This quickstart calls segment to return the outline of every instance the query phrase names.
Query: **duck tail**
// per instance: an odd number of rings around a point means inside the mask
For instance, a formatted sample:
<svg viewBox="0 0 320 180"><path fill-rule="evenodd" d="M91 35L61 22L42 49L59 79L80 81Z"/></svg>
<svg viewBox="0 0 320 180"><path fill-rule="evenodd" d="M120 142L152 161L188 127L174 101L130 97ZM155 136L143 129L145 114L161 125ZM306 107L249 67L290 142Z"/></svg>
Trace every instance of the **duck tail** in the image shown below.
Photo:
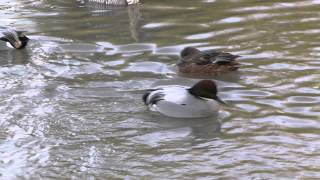
<svg viewBox="0 0 320 180"><path fill-rule="evenodd" d="M142 99L145 105L148 105L149 103L148 104L147 100L149 96L152 91L153 90L148 90L143 94Z"/></svg>
<svg viewBox="0 0 320 180"><path fill-rule="evenodd" d="M165 96L160 92L151 93L157 90L160 90L158 89L148 89L150 90L146 90L145 94L142 97L142 99L145 105L147 105L147 106L151 104L151 105L155 104L160 101L163 100L163 96Z"/></svg>
<svg viewBox="0 0 320 180"><path fill-rule="evenodd" d="M230 71L235 71L239 69L241 67L239 66L231 66L229 67Z"/></svg>

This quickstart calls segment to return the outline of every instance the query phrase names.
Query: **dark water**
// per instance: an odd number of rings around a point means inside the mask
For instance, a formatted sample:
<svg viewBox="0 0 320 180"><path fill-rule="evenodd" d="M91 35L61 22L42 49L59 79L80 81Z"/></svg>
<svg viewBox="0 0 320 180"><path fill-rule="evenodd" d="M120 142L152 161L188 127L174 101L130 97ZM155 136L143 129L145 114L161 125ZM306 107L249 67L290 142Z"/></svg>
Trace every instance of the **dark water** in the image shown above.
<svg viewBox="0 0 320 180"><path fill-rule="evenodd" d="M20 30L27 30L32 40L27 49L21 51L4 49L0 51L0 179L104 179L108 178L133 179L219 179L320 179L319 149L320 145L320 72L320 13L318 0L291 1L205 0L174 0L145 0L143 5L124 7L106 8L100 5L73 0L65 1L6 0L0 2L1 25L14 27ZM221 97L232 106L223 108L217 117L189 120L168 118L147 110L141 100L142 90L158 85L174 84L191 85L199 80L177 76L174 70L174 65L182 48L191 45L204 49L218 49L242 55L240 72L214 77L218 84Z"/></svg>

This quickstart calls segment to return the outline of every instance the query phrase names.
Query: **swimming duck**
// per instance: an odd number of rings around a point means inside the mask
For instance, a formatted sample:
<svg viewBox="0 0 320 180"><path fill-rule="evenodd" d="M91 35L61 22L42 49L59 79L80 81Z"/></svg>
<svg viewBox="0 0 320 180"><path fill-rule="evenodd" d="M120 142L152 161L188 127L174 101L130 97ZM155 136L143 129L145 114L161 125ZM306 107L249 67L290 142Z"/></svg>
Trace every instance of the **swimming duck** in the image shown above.
<svg viewBox="0 0 320 180"><path fill-rule="evenodd" d="M125 5L123 6L127 5L138 4L140 0L87 0L88 2L92 2L101 3L107 5L118 5L122 6Z"/></svg>
<svg viewBox="0 0 320 180"><path fill-rule="evenodd" d="M177 68L179 72L184 74L207 75L218 75L218 74L237 70L239 67L239 63L234 60L239 57L241 56L236 55L232 55L232 54L215 50L211 50L201 51L196 48L192 47L186 47L181 51L180 55L180 59L177 63Z"/></svg>
<svg viewBox="0 0 320 180"><path fill-rule="evenodd" d="M138 4L140 0L127 0L127 4L129 5L134 4Z"/></svg>
<svg viewBox="0 0 320 180"><path fill-rule="evenodd" d="M17 49L23 49L27 44L29 40L29 38L25 36L24 32L22 31L16 31L12 29L6 29L2 28L1 30L0 28L0 40L7 42L14 48Z"/></svg>
<svg viewBox="0 0 320 180"><path fill-rule="evenodd" d="M191 87L179 86L169 86L161 87L154 89L147 90L143 97L144 102L151 110L158 111L163 114L170 117L181 118L195 118L208 117L217 113L220 108L219 104L225 104L217 95L217 88L215 82L210 80L202 80Z"/></svg>

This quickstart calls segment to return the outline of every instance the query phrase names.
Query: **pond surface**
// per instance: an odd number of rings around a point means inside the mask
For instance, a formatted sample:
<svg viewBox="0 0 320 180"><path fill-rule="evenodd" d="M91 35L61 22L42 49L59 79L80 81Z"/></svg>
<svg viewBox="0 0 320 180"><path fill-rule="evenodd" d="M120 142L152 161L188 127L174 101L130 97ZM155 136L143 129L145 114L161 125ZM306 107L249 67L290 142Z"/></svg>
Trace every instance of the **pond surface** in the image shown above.
<svg viewBox="0 0 320 180"><path fill-rule="evenodd" d="M64 1L46 0L5 0L0 2L0 25L28 31L31 40L26 50L4 49L0 51L0 179L104 179L108 178L133 179L220 179L320 179L320 105L320 21L319 0L279 1L223 0L145 0L144 5L108 8L99 4L73 0ZM174 66L180 51L184 46L196 46L202 49L218 49L242 56L239 60L242 65L238 72L214 77L219 87L221 98L231 105L223 108L217 117L190 120L169 118L147 110L141 99L144 90L159 85L179 84L190 86L199 80L176 75Z"/></svg>

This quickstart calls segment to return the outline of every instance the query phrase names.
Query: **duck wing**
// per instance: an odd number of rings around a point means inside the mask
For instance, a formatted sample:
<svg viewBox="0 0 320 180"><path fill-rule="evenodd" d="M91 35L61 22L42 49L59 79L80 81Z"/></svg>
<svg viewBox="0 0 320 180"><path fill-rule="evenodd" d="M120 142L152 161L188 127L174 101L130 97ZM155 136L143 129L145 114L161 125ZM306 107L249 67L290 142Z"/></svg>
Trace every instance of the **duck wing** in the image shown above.
<svg viewBox="0 0 320 180"><path fill-rule="evenodd" d="M215 50L208 50L203 52L205 59L208 59L210 63L214 63L220 65L228 64L234 61L235 61L236 57L237 58L241 56L230 54L232 53L228 53Z"/></svg>
<svg viewBox="0 0 320 180"><path fill-rule="evenodd" d="M211 60L213 56L200 52L202 53L192 55L191 58L190 56L188 61L194 63L198 65L203 65L210 64L212 60Z"/></svg>
<svg viewBox="0 0 320 180"><path fill-rule="evenodd" d="M6 29L0 32L0 39L4 41L8 41L12 44L16 42L19 42L20 41L18 35L16 31L11 29Z"/></svg>

